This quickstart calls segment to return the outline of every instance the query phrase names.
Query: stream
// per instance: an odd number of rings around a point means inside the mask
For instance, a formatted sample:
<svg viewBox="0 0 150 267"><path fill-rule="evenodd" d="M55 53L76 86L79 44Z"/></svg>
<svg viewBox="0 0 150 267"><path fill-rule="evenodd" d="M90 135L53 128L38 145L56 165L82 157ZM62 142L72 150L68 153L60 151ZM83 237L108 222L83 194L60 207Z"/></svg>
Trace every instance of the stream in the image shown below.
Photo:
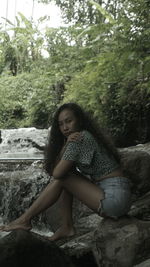
<svg viewBox="0 0 150 267"><path fill-rule="evenodd" d="M33 201L41 190L49 181L49 176L44 172L43 165L43 160L44 158L43 153L44 149L47 139L49 131L48 129L37 129L33 127L31 128L25 128L5 130L1 130L0 158L0 224L7 223L15 219L23 213ZM33 222L33 231L39 233L43 235L51 235L52 232L49 230L49 226L44 215L38 215ZM1 237L9 233L0 232L0 237Z"/></svg>

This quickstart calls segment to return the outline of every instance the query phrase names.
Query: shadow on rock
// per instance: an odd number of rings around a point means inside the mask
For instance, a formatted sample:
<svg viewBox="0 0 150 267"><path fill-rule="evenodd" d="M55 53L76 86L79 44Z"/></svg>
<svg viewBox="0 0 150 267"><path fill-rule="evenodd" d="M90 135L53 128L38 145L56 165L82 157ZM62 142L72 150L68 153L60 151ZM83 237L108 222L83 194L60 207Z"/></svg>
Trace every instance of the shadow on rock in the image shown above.
<svg viewBox="0 0 150 267"><path fill-rule="evenodd" d="M71 262L70 258L53 242L45 239L36 234L22 230L16 230L7 235L0 240L0 266L3 267L57 267L55 266L64 267L72 267L74 266Z"/></svg>

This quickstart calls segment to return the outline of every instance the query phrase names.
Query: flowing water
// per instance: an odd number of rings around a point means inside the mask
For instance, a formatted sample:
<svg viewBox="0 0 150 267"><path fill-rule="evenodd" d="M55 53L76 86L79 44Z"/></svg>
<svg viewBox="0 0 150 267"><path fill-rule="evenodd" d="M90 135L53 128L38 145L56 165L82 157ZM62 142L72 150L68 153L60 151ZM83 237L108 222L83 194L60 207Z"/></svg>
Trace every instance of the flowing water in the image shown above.
<svg viewBox="0 0 150 267"><path fill-rule="evenodd" d="M7 223L15 219L23 213L25 209L27 209L39 193L45 186L49 181L49 176L44 172L43 165L43 152L49 131L47 129L41 130L33 128L20 128L22 129L1 130L1 135L2 141L0 145L0 224ZM49 227L46 222L46 218L42 214L33 220L33 231L40 233L44 235L50 235ZM8 233L1 232L0 238Z"/></svg>

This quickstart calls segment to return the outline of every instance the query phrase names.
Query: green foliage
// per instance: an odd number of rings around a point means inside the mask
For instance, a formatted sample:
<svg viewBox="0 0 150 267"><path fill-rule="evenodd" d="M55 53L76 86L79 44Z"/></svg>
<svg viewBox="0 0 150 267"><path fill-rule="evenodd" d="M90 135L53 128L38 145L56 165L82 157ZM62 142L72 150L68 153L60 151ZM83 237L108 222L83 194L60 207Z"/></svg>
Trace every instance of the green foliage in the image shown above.
<svg viewBox="0 0 150 267"><path fill-rule="evenodd" d="M13 76L7 76L1 77L0 82L0 128L9 128L24 127L33 126L43 128L48 127L54 111L59 101L58 96L55 91L54 85L51 78L47 74L43 74L35 72L36 73L23 73L17 76L11 77Z"/></svg>
<svg viewBox="0 0 150 267"><path fill-rule="evenodd" d="M28 126L43 127L47 127L51 122L52 116L54 112L59 104L68 101L75 101L88 110L96 117L100 124L109 128L119 146L132 145L141 142L145 142L150 140L150 56L149 48L150 40L150 8L149 1L141 0L121 0L89 1L55 0L56 4L60 7L66 20L71 22L71 26L58 28L60 29L47 28L44 35L39 32L38 27L32 22L27 20L22 13L16 18L17 22L17 27L8 21L11 30L14 34L12 38L8 35L8 31L0 31L0 109L0 127L4 128ZM45 59L42 54L43 50L47 52L47 56ZM40 2L52 2L44 0Z"/></svg>
<svg viewBox="0 0 150 267"><path fill-rule="evenodd" d="M16 18L17 23L16 27L12 22L7 19L7 30L3 31L0 33L1 41L1 45L0 49L3 54L4 68L1 68L1 71L8 70L10 70L12 74L14 76L24 71L31 71L32 65L33 62L40 59L42 56L41 57L41 52L43 45L44 39L43 41L43 36L38 29L38 26L35 25L29 20L21 13L17 13L20 15ZM8 33L8 32L12 32L13 34L11 38L10 37Z"/></svg>
<svg viewBox="0 0 150 267"><path fill-rule="evenodd" d="M146 19L142 26L135 27L137 24L136 20L131 19L136 15L135 13L134 6L129 5L128 14L124 11L123 2L119 12L124 15L118 19L116 25L105 25L107 24L87 28L80 36L81 37L88 33L91 40L86 44L96 51L96 56L92 58L87 63L81 73L75 75L68 85L68 90L66 91L64 101L74 100L92 112L99 121L102 124L110 128L111 131L115 138L118 145L129 145L140 142L146 142L150 137L150 128L148 122L150 118L150 107L149 103L150 99L150 91L149 87L150 79L150 73L149 69L150 59L147 53L147 49L149 42L149 35L147 35L147 17L142 17ZM150 14L146 11L147 16ZM139 8L143 8L142 4ZM142 41L144 36L144 44Z"/></svg>
<svg viewBox="0 0 150 267"><path fill-rule="evenodd" d="M16 90L18 86L22 86L20 85L22 84L19 85L18 82L15 77L11 77L4 76L4 77L0 79L0 128L9 127L11 128L12 127L14 128L18 126L20 120L24 118L25 114L25 112L24 108L22 104L21 94L17 95L16 94L17 91Z"/></svg>
<svg viewBox="0 0 150 267"><path fill-rule="evenodd" d="M63 17L66 23L78 24L79 23L83 25L91 23L97 23L101 21L101 16L98 11L92 8L90 2L89 4L89 0L64 0L54 0L56 1L48 0L36 0L39 2L46 3L55 2L61 9ZM100 0L95 1L99 4L103 4L101 3L104 1Z"/></svg>
<svg viewBox="0 0 150 267"><path fill-rule="evenodd" d="M53 73L57 74L57 76L61 77L65 76L69 79L73 76L76 71L80 71L85 66L86 62L86 60L91 58L91 55L92 51L85 47L84 42L85 41L78 38L78 37L82 30L82 28L78 26L78 27L71 26L66 28L62 27L58 29L54 29L48 28L46 32L47 51L48 51L50 57L49 62L53 68Z"/></svg>
<svg viewBox="0 0 150 267"><path fill-rule="evenodd" d="M108 23L114 24L115 22L115 21L111 15L107 12L108 11L96 2L92 0L90 0L89 3L95 6L98 11L110 22Z"/></svg>

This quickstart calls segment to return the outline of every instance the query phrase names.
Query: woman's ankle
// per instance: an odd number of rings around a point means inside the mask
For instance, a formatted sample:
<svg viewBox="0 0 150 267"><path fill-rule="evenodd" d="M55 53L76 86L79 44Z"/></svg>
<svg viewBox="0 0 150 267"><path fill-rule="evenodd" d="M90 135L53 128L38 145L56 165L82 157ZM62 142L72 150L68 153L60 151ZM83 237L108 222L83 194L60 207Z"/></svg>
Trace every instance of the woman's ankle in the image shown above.
<svg viewBox="0 0 150 267"><path fill-rule="evenodd" d="M27 225L31 225L31 219L28 217L24 215L21 215L20 217L13 221L16 222L17 224L17 222L21 224Z"/></svg>

